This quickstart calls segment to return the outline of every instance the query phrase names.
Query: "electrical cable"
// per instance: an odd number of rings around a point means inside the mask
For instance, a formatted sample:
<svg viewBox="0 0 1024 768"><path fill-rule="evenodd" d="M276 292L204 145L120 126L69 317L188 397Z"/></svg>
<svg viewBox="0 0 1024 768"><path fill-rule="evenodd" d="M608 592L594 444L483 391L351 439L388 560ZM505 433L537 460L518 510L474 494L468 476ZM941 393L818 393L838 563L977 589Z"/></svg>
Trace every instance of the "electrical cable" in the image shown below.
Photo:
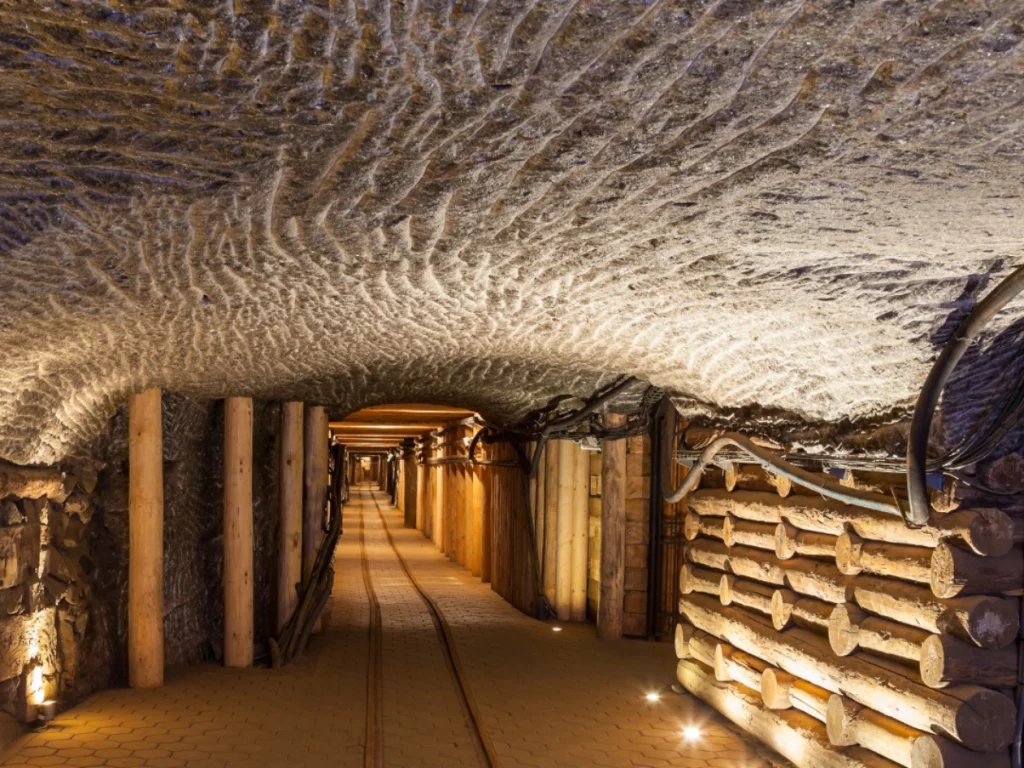
<svg viewBox="0 0 1024 768"><path fill-rule="evenodd" d="M942 390L957 364L977 337L997 313L1024 288L1024 267L1019 267L973 308L944 347L925 380L914 409L908 441L907 460L907 485L909 501L909 515L906 519L908 526L919 527L927 523L930 512L930 507L927 489L927 475L929 464L927 456L930 427ZM990 446L990 439L984 439L981 444ZM995 429L1000 432L1006 425L1002 424Z"/></svg>

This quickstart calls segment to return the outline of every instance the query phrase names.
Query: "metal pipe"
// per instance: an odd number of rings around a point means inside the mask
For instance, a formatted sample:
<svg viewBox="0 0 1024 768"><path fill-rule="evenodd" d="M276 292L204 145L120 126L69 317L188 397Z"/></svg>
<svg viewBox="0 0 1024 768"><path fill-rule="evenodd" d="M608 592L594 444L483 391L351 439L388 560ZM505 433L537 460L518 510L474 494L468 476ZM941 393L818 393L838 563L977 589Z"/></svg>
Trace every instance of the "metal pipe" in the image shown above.
<svg viewBox="0 0 1024 768"><path fill-rule="evenodd" d="M729 446L738 448L754 458L767 470L787 478L793 482L840 502L876 510L887 514L903 517L903 513L895 499L880 494L842 486L833 480L800 468L776 456L769 451L753 443L748 437L735 433L726 433L711 442L678 488L664 497L668 503L677 503L695 488L703 471L721 450Z"/></svg>
<svg viewBox="0 0 1024 768"><path fill-rule="evenodd" d="M932 418L942 391L950 375L973 341L998 311L1024 289L1024 265L1012 273L981 301L977 304L961 324L943 349L928 375L922 388L915 406L908 441L907 464L907 484L910 507L907 522L909 526L918 527L927 524L930 508L926 481L928 440Z"/></svg>

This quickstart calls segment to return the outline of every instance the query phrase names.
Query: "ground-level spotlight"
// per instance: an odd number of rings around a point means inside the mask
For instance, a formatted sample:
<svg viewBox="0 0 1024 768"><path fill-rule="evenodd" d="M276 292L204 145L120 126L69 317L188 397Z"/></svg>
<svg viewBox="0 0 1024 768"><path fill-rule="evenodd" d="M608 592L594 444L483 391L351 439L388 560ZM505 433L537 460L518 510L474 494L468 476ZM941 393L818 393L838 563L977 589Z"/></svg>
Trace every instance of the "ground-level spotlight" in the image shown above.
<svg viewBox="0 0 1024 768"><path fill-rule="evenodd" d="M651 703L658 702L661 697L660 693L654 692L650 692L645 695L645 700Z"/></svg>
<svg viewBox="0 0 1024 768"><path fill-rule="evenodd" d="M701 729L695 726L688 726L682 729L681 734L684 740L691 742L699 740L701 736Z"/></svg>
<svg viewBox="0 0 1024 768"><path fill-rule="evenodd" d="M561 632L562 630L562 628L558 626L556 626L552 628L553 633L554 632Z"/></svg>

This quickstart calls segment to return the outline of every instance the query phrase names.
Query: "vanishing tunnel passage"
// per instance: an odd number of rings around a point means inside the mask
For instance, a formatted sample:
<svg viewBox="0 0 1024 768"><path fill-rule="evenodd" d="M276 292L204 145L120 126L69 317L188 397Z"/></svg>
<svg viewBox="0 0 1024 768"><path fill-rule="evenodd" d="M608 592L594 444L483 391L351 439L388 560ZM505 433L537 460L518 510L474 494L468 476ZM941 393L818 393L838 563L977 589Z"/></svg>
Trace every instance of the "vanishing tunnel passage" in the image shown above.
<svg viewBox="0 0 1024 768"><path fill-rule="evenodd" d="M460 0L453 2L290 0L3 0L0 16L0 764L176 768L289 765L748 768L787 761L799 768L1024 768L1024 266L1024 0Z"/></svg>

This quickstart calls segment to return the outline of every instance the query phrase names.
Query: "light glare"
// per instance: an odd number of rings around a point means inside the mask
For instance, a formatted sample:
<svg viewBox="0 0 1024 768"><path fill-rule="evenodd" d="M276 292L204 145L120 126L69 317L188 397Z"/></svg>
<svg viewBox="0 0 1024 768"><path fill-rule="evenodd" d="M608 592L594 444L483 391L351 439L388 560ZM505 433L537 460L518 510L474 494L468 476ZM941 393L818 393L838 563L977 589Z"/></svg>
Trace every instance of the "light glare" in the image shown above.
<svg viewBox="0 0 1024 768"><path fill-rule="evenodd" d="M562 631L562 628L557 626L555 627L553 627L552 630L554 632L558 632Z"/></svg>
<svg viewBox="0 0 1024 768"><path fill-rule="evenodd" d="M699 728L694 726L688 726L683 729L682 734L683 738L688 741L695 741L699 739L701 735L701 732Z"/></svg>
<svg viewBox="0 0 1024 768"><path fill-rule="evenodd" d="M647 693L645 697L648 702L656 702L660 700L660 694L656 692Z"/></svg>

